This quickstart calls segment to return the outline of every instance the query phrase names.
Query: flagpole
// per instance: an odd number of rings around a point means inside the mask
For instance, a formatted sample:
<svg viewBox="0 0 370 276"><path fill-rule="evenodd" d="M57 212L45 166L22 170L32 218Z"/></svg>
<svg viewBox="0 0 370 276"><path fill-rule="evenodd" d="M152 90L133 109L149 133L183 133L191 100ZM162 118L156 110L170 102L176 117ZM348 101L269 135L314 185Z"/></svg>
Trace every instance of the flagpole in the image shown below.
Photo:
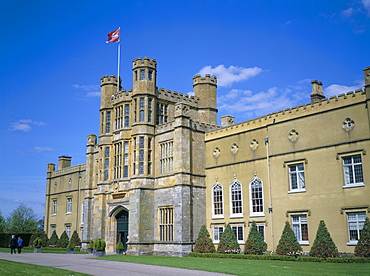
<svg viewBox="0 0 370 276"><path fill-rule="evenodd" d="M119 37L118 46L118 72L117 76L118 74L117 81L117 92L119 92L120 82L120 39ZM120 27L119 28L120 30Z"/></svg>

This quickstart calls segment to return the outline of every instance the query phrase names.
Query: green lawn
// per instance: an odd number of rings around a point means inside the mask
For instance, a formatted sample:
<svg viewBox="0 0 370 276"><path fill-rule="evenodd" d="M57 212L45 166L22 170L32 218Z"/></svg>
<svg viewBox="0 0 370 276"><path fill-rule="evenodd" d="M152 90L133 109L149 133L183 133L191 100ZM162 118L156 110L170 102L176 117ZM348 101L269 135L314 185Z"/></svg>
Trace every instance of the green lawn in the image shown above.
<svg viewBox="0 0 370 276"><path fill-rule="evenodd" d="M100 259L146 264L183 268L239 275L312 275L357 275L355 276L363 275L370 276L370 263L326 263L304 262L273 261L259 260L228 259L212 258L204 258L186 257L182 258L168 257L145 256L113 255L109 255Z"/></svg>
<svg viewBox="0 0 370 276"><path fill-rule="evenodd" d="M26 275L24 276L33 275L39 275L68 276L77 276L90 275L71 271L67 270L35 265L3 260L0 259L0 275L4 276L11 275L11 276L18 275Z"/></svg>

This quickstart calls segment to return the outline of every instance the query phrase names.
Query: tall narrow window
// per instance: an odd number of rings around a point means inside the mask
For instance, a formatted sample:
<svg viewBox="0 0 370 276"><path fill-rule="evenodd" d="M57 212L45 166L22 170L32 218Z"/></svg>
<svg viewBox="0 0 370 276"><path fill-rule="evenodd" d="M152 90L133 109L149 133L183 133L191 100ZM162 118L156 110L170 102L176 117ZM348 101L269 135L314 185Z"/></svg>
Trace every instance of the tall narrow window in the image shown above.
<svg viewBox="0 0 370 276"><path fill-rule="evenodd" d="M265 240L265 225L257 225L257 230L261 235Z"/></svg>
<svg viewBox="0 0 370 276"><path fill-rule="evenodd" d="M57 201L55 198L53 201L52 211L52 215L56 215L57 213Z"/></svg>
<svg viewBox="0 0 370 276"><path fill-rule="evenodd" d="M124 142L124 160L123 175L124 177L128 177L128 173L129 157L129 142Z"/></svg>
<svg viewBox="0 0 370 276"><path fill-rule="evenodd" d="M71 236L71 226L70 225L66 225L66 233L69 239Z"/></svg>
<svg viewBox="0 0 370 276"><path fill-rule="evenodd" d="M133 169L132 167L133 171L133 175L137 174L136 173L136 148L137 148L136 144L137 140L135 136L134 138L134 142L133 140L134 147L133 156Z"/></svg>
<svg viewBox="0 0 370 276"><path fill-rule="evenodd" d="M119 142L114 145L114 178L117 179L122 177L122 142Z"/></svg>
<svg viewBox="0 0 370 276"><path fill-rule="evenodd" d="M144 137L140 137L139 140L139 148L140 146L139 155L139 174L144 174L144 141L145 141Z"/></svg>
<svg viewBox="0 0 370 276"><path fill-rule="evenodd" d="M289 170L290 190L291 191L305 191L305 182L304 171L304 167L303 163L299 163L301 164L296 164L290 165L288 166Z"/></svg>
<svg viewBox="0 0 370 276"><path fill-rule="evenodd" d="M361 155L359 154L357 155L344 157L342 158L343 162L344 178L345 182L345 186L354 186L363 185L363 175L362 164Z"/></svg>
<svg viewBox="0 0 370 276"><path fill-rule="evenodd" d="M169 141L160 144L160 173L163 174L173 172L173 141Z"/></svg>
<svg viewBox="0 0 370 276"><path fill-rule="evenodd" d="M262 180L255 176L250 183L250 193L251 205L250 216L264 216L263 205L263 185Z"/></svg>
<svg viewBox="0 0 370 276"><path fill-rule="evenodd" d="M116 129L121 129L123 126L123 106L119 106L115 108L115 115L116 113L115 120L115 129L118 130Z"/></svg>
<svg viewBox="0 0 370 276"><path fill-rule="evenodd" d="M130 108L129 104L125 104L124 119L124 127L129 127L130 125L129 118L130 120L129 114L130 116Z"/></svg>
<svg viewBox="0 0 370 276"><path fill-rule="evenodd" d="M213 229L213 239L215 243L218 243L220 240L221 236L223 233L224 227L222 226L214 226Z"/></svg>
<svg viewBox="0 0 370 276"><path fill-rule="evenodd" d="M223 210L223 189L221 184L217 182L216 183L212 189L213 208L213 218L222 218L224 217Z"/></svg>
<svg viewBox="0 0 370 276"><path fill-rule="evenodd" d="M104 167L104 181L107 181L109 178L109 156L110 154L109 147L106 147L105 150Z"/></svg>
<svg viewBox="0 0 370 276"><path fill-rule="evenodd" d="M149 176L152 172L152 138L149 137L148 140L148 160L147 165L148 163L147 167L148 165L147 171L148 169L148 174Z"/></svg>
<svg viewBox="0 0 370 276"><path fill-rule="evenodd" d="M106 133L110 133L111 116L111 112L109 111L107 111L106 116Z"/></svg>
<svg viewBox="0 0 370 276"><path fill-rule="evenodd" d="M140 80L145 80L145 70L141 69L143 70L140 70Z"/></svg>
<svg viewBox="0 0 370 276"><path fill-rule="evenodd" d="M148 101L148 120L147 120L150 124L152 121L152 103L153 99L149 98Z"/></svg>
<svg viewBox="0 0 370 276"><path fill-rule="evenodd" d="M349 240L349 244L356 244L360 237L360 235L364 225L366 217L366 212L349 212L351 213L347 213L348 225Z"/></svg>
<svg viewBox="0 0 370 276"><path fill-rule="evenodd" d="M156 113L156 124L163 124L168 122L168 106L164 104L158 103L157 102Z"/></svg>
<svg viewBox="0 0 370 276"><path fill-rule="evenodd" d="M71 214L72 210L72 198L67 198L67 202L66 211L67 214Z"/></svg>
<svg viewBox="0 0 370 276"><path fill-rule="evenodd" d="M243 215L242 208L242 186L240 182L235 179L231 184L230 188L231 200L231 217L240 217Z"/></svg>
<svg viewBox="0 0 370 276"><path fill-rule="evenodd" d="M159 208L159 227L160 241L173 241L173 230L174 226L173 211L173 207L162 207L164 208Z"/></svg>
<svg viewBox="0 0 370 276"><path fill-rule="evenodd" d="M301 244L308 244L308 232L307 215L292 215L292 225L293 231L296 237L298 242Z"/></svg>
<svg viewBox="0 0 370 276"><path fill-rule="evenodd" d="M153 77L153 70L149 70L148 73L148 80L151 81L152 81Z"/></svg>
<svg viewBox="0 0 370 276"><path fill-rule="evenodd" d="M140 98L140 120L141 122L145 120L144 118L145 110L145 106L144 102L145 104L145 100L144 98Z"/></svg>

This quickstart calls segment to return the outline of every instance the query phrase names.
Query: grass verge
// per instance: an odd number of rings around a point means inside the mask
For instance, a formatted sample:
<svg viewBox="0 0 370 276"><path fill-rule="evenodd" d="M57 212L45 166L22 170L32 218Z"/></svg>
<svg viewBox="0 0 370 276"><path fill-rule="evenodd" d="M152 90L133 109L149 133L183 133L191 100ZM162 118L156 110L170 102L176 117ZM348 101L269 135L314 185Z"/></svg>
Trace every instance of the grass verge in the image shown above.
<svg viewBox="0 0 370 276"><path fill-rule="evenodd" d="M98 259L154 265L182 268L215 272L244 276L245 275L329 275L354 275L358 276L363 275L369 275L370 267L370 263L339 263L295 262L283 261L261 260L231 259L207 258L184 257L184 258L169 257L149 256L112 255L110 255Z"/></svg>
<svg viewBox="0 0 370 276"><path fill-rule="evenodd" d="M23 275L27 276L32 275L39 275L68 276L77 276L90 275L67 270L49 267L41 266L10 261L0 259L0 275L5 276L12 275L10 276L19 275Z"/></svg>

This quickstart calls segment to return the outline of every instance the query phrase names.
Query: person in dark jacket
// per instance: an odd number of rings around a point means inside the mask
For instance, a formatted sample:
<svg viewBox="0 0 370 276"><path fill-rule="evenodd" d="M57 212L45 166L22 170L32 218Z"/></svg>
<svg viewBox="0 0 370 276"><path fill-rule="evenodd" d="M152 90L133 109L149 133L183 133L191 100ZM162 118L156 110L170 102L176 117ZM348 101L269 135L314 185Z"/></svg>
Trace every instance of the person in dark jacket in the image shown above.
<svg viewBox="0 0 370 276"><path fill-rule="evenodd" d="M10 245L9 245L11 250L11 254L13 254L13 251L15 255L16 254L17 240L13 234L12 237L10 241Z"/></svg>
<svg viewBox="0 0 370 276"><path fill-rule="evenodd" d="M23 239L20 237L19 236L17 241L18 249L18 254L21 254L21 252L23 245Z"/></svg>

